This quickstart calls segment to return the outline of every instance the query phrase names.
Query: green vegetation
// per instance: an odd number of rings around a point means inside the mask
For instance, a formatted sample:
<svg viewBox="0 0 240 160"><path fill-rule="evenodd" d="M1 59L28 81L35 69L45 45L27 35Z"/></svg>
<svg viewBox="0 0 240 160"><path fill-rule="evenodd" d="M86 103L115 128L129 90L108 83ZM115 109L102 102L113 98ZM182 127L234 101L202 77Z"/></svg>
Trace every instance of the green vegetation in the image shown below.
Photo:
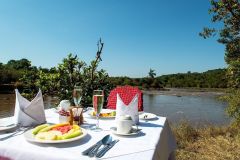
<svg viewBox="0 0 240 160"><path fill-rule="evenodd" d="M223 25L221 24L219 28L209 28L205 27L202 33L200 33L200 36L207 38L212 36L218 34L219 36L218 42L224 45L225 45L225 60L228 65L227 73L229 81L229 86L235 88L239 88L240 86L240 32L240 24L240 4L239 0L210 0L212 7L209 11L209 12L212 16L212 22L215 23L220 22L218 23L223 23Z"/></svg>
<svg viewBox="0 0 240 160"><path fill-rule="evenodd" d="M192 72L174 74L166 75L159 76L154 78L155 74L155 71L151 69L147 77L140 78L120 77L109 77L106 72L107 71L101 70L94 73L94 77L92 80L92 70L95 60L88 66L76 56L69 54L68 57L64 58L62 63L55 67L50 69L44 68L38 68L34 66L31 66L31 62L25 59L19 60L15 60L15 64L9 67L9 62L14 60L11 60L6 64L1 63L0 72L1 77L0 82L0 87L7 86L5 84L12 84L12 87L8 87L12 92L14 87L20 88L25 93L31 93L32 91L36 92L38 88L41 88L44 93L49 94L56 94L57 92L59 89L62 90L61 94L57 94L59 96L64 99L66 94L69 97L71 93L65 88L72 87L76 83L81 83L81 85L84 85L83 88L90 86L90 88L99 88L102 84L103 88L108 90L113 87L120 85L128 85L137 86L142 89L149 90L147 89L161 90L167 87L170 88L190 87L199 88L227 88L226 69L220 69L210 70L202 73ZM28 66L23 65L20 69L15 69L22 61L26 61L29 63L24 63ZM100 84L97 83L99 79L101 79Z"/></svg>
<svg viewBox="0 0 240 160"><path fill-rule="evenodd" d="M154 78L150 77L140 78L118 77L110 77L111 81L114 86L119 85L131 85L138 86L143 89L161 89L166 87L173 88L178 88L182 87L187 88L185 87L204 88L227 88L226 69L214 69L216 70L211 70L201 73L195 73L197 72L191 73L192 72L184 73L172 74L168 75L164 75Z"/></svg>
<svg viewBox="0 0 240 160"><path fill-rule="evenodd" d="M103 89L107 95L112 87L110 82L109 84L109 77L107 73L103 70L97 70L98 65L101 60L101 53L103 46L103 42L102 44L101 39L98 44L98 49L96 58L88 65L83 61L82 61L75 55L70 54L65 58L63 60L58 66L50 69L51 70L45 69L38 69L35 71L29 71L23 72L22 77L19 78L19 82L23 85L23 93L27 96L33 96L38 90L39 87L44 94L53 95L57 95L60 100L65 99L72 100L72 92L75 85L81 86L83 91L83 95L81 103L84 104L91 104L92 98L92 93L94 89Z"/></svg>
<svg viewBox="0 0 240 160"><path fill-rule="evenodd" d="M211 8L209 12L212 16L212 22L215 23L219 22L224 24L217 28L206 28L206 26L201 34L200 32L200 36L207 38L214 35L214 34L218 34L219 38L218 37L218 42L225 45L225 60L228 65L227 71L228 87L232 88L232 91L225 98L229 103L227 111L231 117L232 117L237 121L235 122L240 124L240 93L239 89L240 85L240 0L222 0L214 1L216 0L211 0Z"/></svg>
<svg viewBox="0 0 240 160"><path fill-rule="evenodd" d="M156 75L155 70L154 70L150 68L149 74L148 72L150 78L154 78Z"/></svg>
<svg viewBox="0 0 240 160"><path fill-rule="evenodd" d="M214 69L216 70L211 70L201 73L190 73L192 72L185 73L181 73L169 75L166 75L158 77L158 79L160 79L165 87L187 87L206 88L226 88L227 81L225 77L226 70L224 69Z"/></svg>
<svg viewBox="0 0 240 160"><path fill-rule="evenodd" d="M229 88L232 88L226 96L222 98L228 101L229 104L227 109L227 113L235 120L233 124L228 126L222 127L216 127L210 126L203 128L195 128L185 123L174 128L175 135L177 140L178 146L179 147L176 153L176 158L180 160L189 160L187 159L196 160L210 160L214 159L219 160L235 160L240 159L240 126L239 128L240 120L240 89L239 91L240 83L240 15L240 0L211 0L211 8L209 12L212 16L212 22L218 22L223 23L219 29L213 28L204 28L203 32L199 35L205 38L218 34L219 36L218 42L219 42L225 45L225 60L228 65L226 72L228 85Z"/></svg>

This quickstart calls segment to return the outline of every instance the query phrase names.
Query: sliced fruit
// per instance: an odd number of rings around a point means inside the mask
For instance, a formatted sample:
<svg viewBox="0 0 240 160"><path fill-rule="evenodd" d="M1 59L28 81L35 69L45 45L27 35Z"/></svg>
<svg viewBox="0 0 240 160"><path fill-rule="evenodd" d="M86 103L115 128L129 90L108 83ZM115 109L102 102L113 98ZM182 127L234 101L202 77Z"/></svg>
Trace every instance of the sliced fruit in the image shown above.
<svg viewBox="0 0 240 160"><path fill-rule="evenodd" d="M32 132L32 134L36 135L40 130L49 126L49 124L43 124L41 125L40 125L34 128Z"/></svg>
<svg viewBox="0 0 240 160"><path fill-rule="evenodd" d="M68 139L76 137L82 134L82 131L79 129L80 130L76 130L72 133L67 133L61 136L62 139Z"/></svg>
<svg viewBox="0 0 240 160"><path fill-rule="evenodd" d="M47 132L54 128L58 127L63 126L69 125L69 123L59 123L61 124L57 124L46 127L40 130L38 133L45 132Z"/></svg>
<svg viewBox="0 0 240 160"><path fill-rule="evenodd" d="M66 125L64 126L60 126L52 128L51 130L55 130L59 131L63 134L64 134L71 130L73 127L72 125Z"/></svg>
<svg viewBox="0 0 240 160"><path fill-rule="evenodd" d="M92 114L92 116L96 116L96 112L94 111L90 114Z"/></svg>
<svg viewBox="0 0 240 160"><path fill-rule="evenodd" d="M49 131L47 132L43 132L39 133L34 137L41 140L58 140L58 137L61 137L62 133L59 131Z"/></svg>
<svg viewBox="0 0 240 160"><path fill-rule="evenodd" d="M114 112L111 112L111 116L116 116L116 111L112 111Z"/></svg>
<svg viewBox="0 0 240 160"><path fill-rule="evenodd" d="M75 130L79 130L81 128L77 125L73 125L73 129Z"/></svg>

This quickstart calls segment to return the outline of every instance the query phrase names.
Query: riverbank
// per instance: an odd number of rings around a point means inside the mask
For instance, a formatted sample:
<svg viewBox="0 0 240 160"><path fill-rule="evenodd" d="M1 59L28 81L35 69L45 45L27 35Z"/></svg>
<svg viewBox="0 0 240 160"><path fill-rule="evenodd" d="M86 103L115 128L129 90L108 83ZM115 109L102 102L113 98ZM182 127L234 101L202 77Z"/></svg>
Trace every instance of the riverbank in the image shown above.
<svg viewBox="0 0 240 160"><path fill-rule="evenodd" d="M176 160L190 160L188 159L195 160L240 160L240 151L239 153L240 147L240 128L236 126L230 126L232 125L218 127L213 125L202 128L194 128L189 124L184 122L176 126L172 127L173 132L174 132L177 143L178 148L176 151Z"/></svg>

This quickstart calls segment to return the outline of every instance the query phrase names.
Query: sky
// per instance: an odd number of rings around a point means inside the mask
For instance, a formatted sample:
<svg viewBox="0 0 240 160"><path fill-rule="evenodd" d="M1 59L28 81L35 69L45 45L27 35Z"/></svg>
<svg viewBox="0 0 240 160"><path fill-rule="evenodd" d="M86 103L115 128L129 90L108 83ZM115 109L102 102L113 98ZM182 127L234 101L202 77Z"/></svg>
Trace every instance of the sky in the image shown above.
<svg viewBox="0 0 240 160"><path fill-rule="evenodd" d="M203 72L212 69L222 68L226 67L224 60L224 46L216 42L217 36L209 39L204 39L198 35L205 26L216 27L211 21L211 15L207 14L211 4L207 0L117 0L22 0L0 0L0 62L5 63L12 59L16 59L26 58L32 62L32 65L44 67L48 68L55 67L70 53L78 55L79 59L89 64L95 57L97 49L97 42L101 36L104 44L102 59L98 69L105 69L110 76L144 77L148 75L150 68L154 69L158 76L166 74L193 72Z"/></svg>

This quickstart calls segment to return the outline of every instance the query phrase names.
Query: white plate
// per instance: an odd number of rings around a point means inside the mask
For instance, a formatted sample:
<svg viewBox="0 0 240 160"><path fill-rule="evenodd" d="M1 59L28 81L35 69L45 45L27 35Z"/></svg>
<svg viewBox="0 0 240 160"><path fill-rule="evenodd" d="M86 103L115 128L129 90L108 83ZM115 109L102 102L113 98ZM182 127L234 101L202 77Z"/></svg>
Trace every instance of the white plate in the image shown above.
<svg viewBox="0 0 240 160"><path fill-rule="evenodd" d="M10 118L6 118L0 119L0 132L4 131L8 131L16 128L17 126L18 125L13 122L13 117L8 117Z"/></svg>
<svg viewBox="0 0 240 160"><path fill-rule="evenodd" d="M152 120L158 117L154 114L152 113L143 112L143 113L139 115L139 119L144 120Z"/></svg>
<svg viewBox="0 0 240 160"><path fill-rule="evenodd" d="M25 139L30 142L43 143L63 143L75 141L83 138L87 135L87 131L85 129L81 128L83 134L81 134L81 135L70 139L62 140L42 140L36 139L32 133L32 130L34 129L29 130L26 132L24 134Z"/></svg>
<svg viewBox="0 0 240 160"><path fill-rule="evenodd" d="M110 128L112 133L116 135L125 136L131 136L139 134L141 131L139 128L138 130L134 127L133 127L130 133L119 133L117 132L117 128L116 127L112 127Z"/></svg>
<svg viewBox="0 0 240 160"><path fill-rule="evenodd" d="M102 109L101 113L110 113L116 110L108 109ZM88 111L88 115L92 118L96 118L97 117L92 115L92 113L95 111L93 109ZM115 118L115 116L111 116L105 117L100 116L99 118L102 119L111 119Z"/></svg>

